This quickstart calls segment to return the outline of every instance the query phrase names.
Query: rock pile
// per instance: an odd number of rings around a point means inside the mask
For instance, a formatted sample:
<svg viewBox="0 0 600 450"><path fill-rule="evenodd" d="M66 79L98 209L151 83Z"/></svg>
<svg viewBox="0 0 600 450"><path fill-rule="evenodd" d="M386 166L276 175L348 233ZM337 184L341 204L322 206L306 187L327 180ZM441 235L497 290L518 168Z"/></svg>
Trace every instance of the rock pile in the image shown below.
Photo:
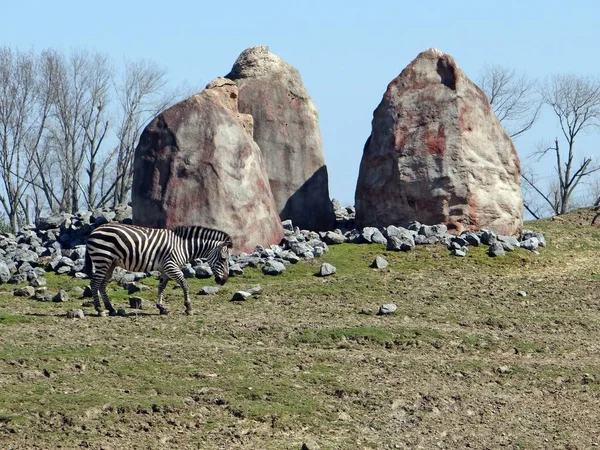
<svg viewBox="0 0 600 450"><path fill-rule="evenodd" d="M24 227L18 234L6 233L0 233L0 282L17 284L29 281L33 287L40 288L45 284L42 277L48 271L80 277L86 277L83 273L85 253L85 243L88 236L95 227L111 221L118 221L124 223L131 223L131 206L121 206L113 210L101 209L90 212L82 212L74 215L66 213L55 214L40 218L34 226Z"/></svg>
<svg viewBox="0 0 600 450"><path fill-rule="evenodd" d="M388 251L411 251L415 246L439 244L446 246L452 256L463 257L467 255L470 247L488 246L487 252L492 258L520 248L532 251L547 245L542 233L525 230L519 238L502 235L489 230L465 231L459 235L450 234L446 225L428 225L412 222L405 227L391 225L383 228L367 227L360 229L352 228L354 208L344 208L334 200L333 205L340 227L331 231L315 232L301 229L288 220L282 222L284 236L279 244L266 247L259 245L251 252L244 252L230 256L230 276L242 275L246 267L259 268L267 275L279 275L285 272L288 265L320 257L329 251L329 246L345 243L385 245ZM49 272L83 278L88 276L83 272L85 259L85 243L88 236L95 227L113 220L131 224L131 207L123 206L113 211L105 209L75 214L60 213L39 219L35 226L27 227L17 234L0 233L0 283L11 283L16 284L28 282L30 289L18 291L18 295L34 297L41 301L56 301L46 292L44 275ZM113 272L113 280L119 283L131 294L148 288L137 282L154 273L134 273L118 268ZM187 278L208 278L212 276L211 268L203 261L197 260L188 264L183 271ZM374 261L373 267L384 268L387 262L379 256L379 261ZM326 267L331 273L333 268Z"/></svg>

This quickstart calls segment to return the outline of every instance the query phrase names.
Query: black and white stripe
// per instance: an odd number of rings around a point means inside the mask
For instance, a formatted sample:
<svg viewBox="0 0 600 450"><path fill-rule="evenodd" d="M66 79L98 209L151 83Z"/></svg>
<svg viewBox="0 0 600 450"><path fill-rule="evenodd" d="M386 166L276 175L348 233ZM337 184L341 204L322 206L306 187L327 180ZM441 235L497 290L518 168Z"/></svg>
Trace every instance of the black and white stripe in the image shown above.
<svg viewBox="0 0 600 450"><path fill-rule="evenodd" d="M92 264L94 269L90 284L96 309L99 315L104 315L99 300L99 292L102 297L104 304L110 315L116 314L106 292L106 287L116 266L135 272L143 272L160 271L157 306L161 314L168 314L163 304L163 293L169 279L175 280L183 290L186 313L192 315L189 297L189 288L181 270L190 261L196 259L205 259L213 271L216 282L222 285L227 281L229 273L229 250L232 246L231 237L222 231L196 226L181 226L172 230L148 228L117 223L109 223L96 228L90 235L87 242L86 263L90 271Z"/></svg>

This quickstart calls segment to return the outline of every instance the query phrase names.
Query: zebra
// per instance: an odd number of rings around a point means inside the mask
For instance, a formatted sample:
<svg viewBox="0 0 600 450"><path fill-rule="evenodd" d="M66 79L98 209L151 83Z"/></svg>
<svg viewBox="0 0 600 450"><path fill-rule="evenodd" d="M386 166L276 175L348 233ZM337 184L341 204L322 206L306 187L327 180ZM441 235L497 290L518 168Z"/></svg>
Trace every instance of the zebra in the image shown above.
<svg viewBox="0 0 600 450"><path fill-rule="evenodd" d="M150 228L114 222L102 225L96 229L89 235L86 246L86 268L91 277L90 286L94 302L94 306L99 316L106 316L100 305L99 292L110 316L117 315L105 290L115 267L119 266L131 271L140 272L160 271L158 290L158 297L156 304L160 314L169 314L163 303L163 294L169 279L174 279L183 290L186 315L193 315L189 295L189 288L181 269L189 261L200 258L205 259L212 269L216 282L222 286L227 280L229 275L229 253L232 246L231 237L223 231L197 226L178 226L172 230Z"/></svg>

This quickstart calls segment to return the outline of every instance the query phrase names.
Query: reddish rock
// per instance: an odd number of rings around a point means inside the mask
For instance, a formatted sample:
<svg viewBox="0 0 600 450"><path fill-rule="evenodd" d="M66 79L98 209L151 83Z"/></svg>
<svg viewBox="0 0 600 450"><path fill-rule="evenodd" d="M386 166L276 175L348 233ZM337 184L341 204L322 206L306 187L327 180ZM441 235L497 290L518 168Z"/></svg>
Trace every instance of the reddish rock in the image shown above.
<svg viewBox="0 0 600 450"><path fill-rule="evenodd" d="M451 231L487 228L506 235L515 235L522 229L523 205L520 183L521 173L519 158L509 136L493 113L487 97L460 69L452 57L433 48L420 54L389 84L381 102L374 112L371 135L366 142L360 168L355 198L357 227L374 226L401 225L414 220L427 224L446 224Z"/></svg>
<svg viewBox="0 0 600 450"><path fill-rule="evenodd" d="M239 110L254 117L254 138L261 149L278 211L282 220L291 219L293 223L303 229L322 231L332 229L336 223L328 188L328 174L324 158L317 111L302 82L299 72L279 57L271 53L267 46L257 46L245 50L237 59L231 71L226 77L236 81L239 89Z"/></svg>
<svg viewBox="0 0 600 450"><path fill-rule="evenodd" d="M279 243L283 236L283 229L277 212L260 150L252 138L252 116L239 113L237 106L238 89L232 81L220 77L209 84L205 90L177 104L158 115L144 130L135 153L132 198L133 222L142 226L170 228L180 225L199 225L222 230L230 234L234 242L234 251L252 251L257 244L265 246Z"/></svg>

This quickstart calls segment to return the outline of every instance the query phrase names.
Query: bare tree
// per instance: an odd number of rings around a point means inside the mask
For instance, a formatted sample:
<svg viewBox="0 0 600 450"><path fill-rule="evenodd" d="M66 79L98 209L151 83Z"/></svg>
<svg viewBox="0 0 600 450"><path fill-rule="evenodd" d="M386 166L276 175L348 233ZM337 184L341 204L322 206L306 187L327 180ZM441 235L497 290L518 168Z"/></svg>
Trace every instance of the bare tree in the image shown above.
<svg viewBox="0 0 600 450"><path fill-rule="evenodd" d="M86 163L87 185L82 190L87 207L92 210L96 205L100 194L96 189L105 168L101 160L100 152L103 147L102 145L109 129L109 121L107 117L107 106L109 102L109 91L111 86L112 70L108 62L107 56L102 54L94 54L91 61L90 70L93 76L88 86L87 103L79 123L84 133L83 151L86 157Z"/></svg>
<svg viewBox="0 0 600 450"><path fill-rule="evenodd" d="M167 89L167 72L151 61L142 60L134 62L127 62L121 79L115 79L114 85L119 108L116 133L117 143L109 158L114 168L114 175L112 179L106 178L107 184L100 204L105 204L112 200L112 207L127 202L131 191L133 175L133 161L136 146L143 128L155 115L166 108L182 95L185 91L185 87L179 87L171 90Z"/></svg>
<svg viewBox="0 0 600 450"><path fill-rule="evenodd" d="M557 136L551 145L540 148L536 153L539 159L548 154L552 154L555 160L556 180L557 188L544 191L536 185L537 193L552 207L554 214L565 214L570 208L573 192L584 178L600 170L600 165L592 163L592 156L585 156L576 162L575 145L576 139L581 133L594 126L600 125L600 80L573 75L554 75L547 80L542 89L543 100L551 108L558 120L559 127L565 144L564 149ZM536 183L524 176L525 181L532 185Z"/></svg>
<svg viewBox="0 0 600 450"><path fill-rule="evenodd" d="M0 170L2 174L3 190L0 201L8 219L10 227L15 230L27 220L27 210L24 199L29 186L27 174L30 169L30 155L39 149L50 108L50 102L40 70L40 62L33 52L15 52L5 47L0 49Z"/></svg>
<svg viewBox="0 0 600 450"><path fill-rule="evenodd" d="M59 192L53 192L52 196L59 198L58 208L62 211L78 212L82 192L88 205L94 200L95 186L98 176L96 172L96 161L100 147L108 129L105 107L109 88L110 70L107 57L99 53L92 54L85 51L75 51L67 56L57 53L53 54L56 75L53 86L53 105L48 138L46 142L48 149L55 157L52 163L58 163L57 167L61 172ZM87 189L82 182L82 169L86 159L88 178Z"/></svg>
<svg viewBox="0 0 600 450"><path fill-rule="evenodd" d="M488 97L493 110L499 120L506 128L511 138L515 138L531 128L538 118L542 103L536 85L536 81L525 76L517 74L515 70L497 66L485 66L481 75L478 80L478 84Z"/></svg>

